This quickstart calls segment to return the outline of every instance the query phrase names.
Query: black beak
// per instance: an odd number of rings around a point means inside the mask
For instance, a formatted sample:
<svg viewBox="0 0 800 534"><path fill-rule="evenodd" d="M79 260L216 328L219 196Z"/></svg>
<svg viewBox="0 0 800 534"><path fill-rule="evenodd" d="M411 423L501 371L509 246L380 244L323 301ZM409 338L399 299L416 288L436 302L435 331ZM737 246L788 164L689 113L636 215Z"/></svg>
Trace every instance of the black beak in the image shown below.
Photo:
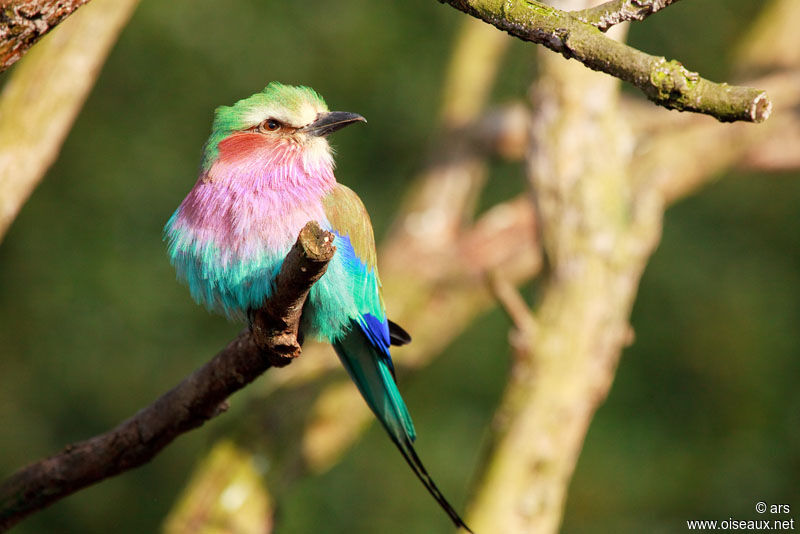
<svg viewBox="0 0 800 534"><path fill-rule="evenodd" d="M365 118L360 114L338 111L320 113L315 121L299 130L311 136L325 136L350 124L357 122L367 122Z"/></svg>

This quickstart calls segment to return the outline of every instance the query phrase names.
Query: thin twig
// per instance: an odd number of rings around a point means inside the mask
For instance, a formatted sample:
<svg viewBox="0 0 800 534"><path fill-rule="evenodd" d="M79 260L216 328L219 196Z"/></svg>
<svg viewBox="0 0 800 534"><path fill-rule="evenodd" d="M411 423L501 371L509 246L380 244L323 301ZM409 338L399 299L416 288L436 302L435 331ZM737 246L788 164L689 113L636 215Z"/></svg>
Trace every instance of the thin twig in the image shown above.
<svg viewBox="0 0 800 534"><path fill-rule="evenodd" d="M310 288L323 274L335 250L332 244L332 235L311 221L301 232L296 243L287 256L275 282L274 295L254 316L253 334L246 328L214 358L154 402L110 431L79 443L68 446L58 454L24 467L0 484L0 531L8 529L28 515L74 492L108 478L146 463L177 437L225 411L227 398L273 366L283 366L300 353L296 335L302 306Z"/></svg>
<svg viewBox="0 0 800 534"><path fill-rule="evenodd" d="M497 272L490 272L488 278L488 283L490 291L500 306L512 322L513 326L509 332L509 341L515 358L530 358L531 352L531 343L538 329L537 321L532 311L525 301L522 295L516 286Z"/></svg>
<svg viewBox="0 0 800 534"><path fill-rule="evenodd" d="M489 273L488 281L491 292L503 310L511 320L515 328L521 332L532 334L536 331L536 324L534 315L515 285L496 272Z"/></svg>
<svg viewBox="0 0 800 534"><path fill-rule="evenodd" d="M650 100L666 108L708 114L723 122L743 121L762 122L770 116L772 105L766 93L758 89L714 83L685 68L677 61L650 55L608 37L590 24L583 22L570 14L534 0L509 0L502 2L490 0L440 0L468 14L480 19L523 40L541 44L567 58L574 58L589 68L606 73L632 84L643 92Z"/></svg>
<svg viewBox="0 0 800 534"><path fill-rule="evenodd" d="M612 0L591 8L570 12L571 15L581 21L592 25L604 32L613 26L622 22L633 20L640 21L679 0Z"/></svg>

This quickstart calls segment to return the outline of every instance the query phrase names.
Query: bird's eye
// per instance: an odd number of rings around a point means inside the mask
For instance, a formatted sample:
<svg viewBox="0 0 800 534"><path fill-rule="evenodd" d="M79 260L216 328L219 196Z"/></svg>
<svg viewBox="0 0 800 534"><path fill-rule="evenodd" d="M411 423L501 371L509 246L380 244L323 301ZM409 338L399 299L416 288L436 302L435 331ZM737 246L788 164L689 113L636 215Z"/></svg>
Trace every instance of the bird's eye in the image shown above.
<svg viewBox="0 0 800 534"><path fill-rule="evenodd" d="M259 126L259 130L262 132L271 131L275 131L281 128L281 122L271 118L262 122Z"/></svg>

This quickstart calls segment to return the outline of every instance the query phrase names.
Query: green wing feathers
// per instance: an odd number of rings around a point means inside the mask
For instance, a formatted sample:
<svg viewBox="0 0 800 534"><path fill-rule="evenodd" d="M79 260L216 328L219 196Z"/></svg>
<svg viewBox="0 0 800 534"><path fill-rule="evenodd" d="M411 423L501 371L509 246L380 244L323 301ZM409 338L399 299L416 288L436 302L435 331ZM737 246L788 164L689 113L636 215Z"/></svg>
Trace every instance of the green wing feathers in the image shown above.
<svg viewBox="0 0 800 534"><path fill-rule="evenodd" d="M396 443L404 438L413 442L417 436L409 413L395 382L386 357L379 353L380 349L370 342L360 327L355 326L339 341L333 345L342 363L361 393L367 403Z"/></svg>
<svg viewBox="0 0 800 534"><path fill-rule="evenodd" d="M323 204L326 215L331 225L338 233L348 236L356 256L370 269L375 270L377 266L377 255L371 222L367 211L359 197L349 188L338 183L329 195L323 198Z"/></svg>

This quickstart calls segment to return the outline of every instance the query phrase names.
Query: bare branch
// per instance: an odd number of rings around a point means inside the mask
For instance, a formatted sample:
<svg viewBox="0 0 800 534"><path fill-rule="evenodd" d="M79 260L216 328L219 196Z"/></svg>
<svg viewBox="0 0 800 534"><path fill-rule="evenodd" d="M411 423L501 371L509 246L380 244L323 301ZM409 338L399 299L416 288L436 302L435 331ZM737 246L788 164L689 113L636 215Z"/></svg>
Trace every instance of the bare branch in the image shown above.
<svg viewBox="0 0 800 534"><path fill-rule="evenodd" d="M633 84L655 103L670 109L708 114L723 122L743 121L762 122L769 117L772 105L766 93L761 90L711 82L690 71L677 61L649 55L606 36L592 25L579 20L569 13L533 0L510 0L503 2L488 0L439 0L497 27L520 39L543 45L569 59L574 58L589 68L606 73Z"/></svg>
<svg viewBox="0 0 800 534"><path fill-rule="evenodd" d="M22 57L30 47L64 19L89 0L11 0L4 3L0 17L0 72L4 71Z"/></svg>
<svg viewBox="0 0 800 534"><path fill-rule="evenodd" d="M298 332L303 306L310 288L324 273L335 250L333 243L333 234L320 228L316 222L309 222L301 231L292 253L287 256L275 280L275 292L261 309L254 312L251 324L252 336L259 347L269 347L280 356L272 361L272 365L280 367L287 365L294 358L300 355L300 342ZM305 289L299 292L297 288Z"/></svg>
<svg viewBox="0 0 800 534"><path fill-rule="evenodd" d="M331 234L320 229L316 223L310 221L301 232L295 245L288 254L276 279L273 296L254 316L253 334L246 328L216 356L150 405L108 432L79 443L67 446L63 451L19 470L0 485L0 530L8 529L28 515L74 492L105 479L146 463L177 437L225 411L227 398L273 366L283 366L300 353L296 337L301 308L313 283L321 277L334 253Z"/></svg>
<svg viewBox="0 0 800 534"><path fill-rule="evenodd" d="M570 12L571 15L581 21L592 25L604 32L613 26L622 22L634 20L640 21L679 0L612 0L591 8Z"/></svg>

